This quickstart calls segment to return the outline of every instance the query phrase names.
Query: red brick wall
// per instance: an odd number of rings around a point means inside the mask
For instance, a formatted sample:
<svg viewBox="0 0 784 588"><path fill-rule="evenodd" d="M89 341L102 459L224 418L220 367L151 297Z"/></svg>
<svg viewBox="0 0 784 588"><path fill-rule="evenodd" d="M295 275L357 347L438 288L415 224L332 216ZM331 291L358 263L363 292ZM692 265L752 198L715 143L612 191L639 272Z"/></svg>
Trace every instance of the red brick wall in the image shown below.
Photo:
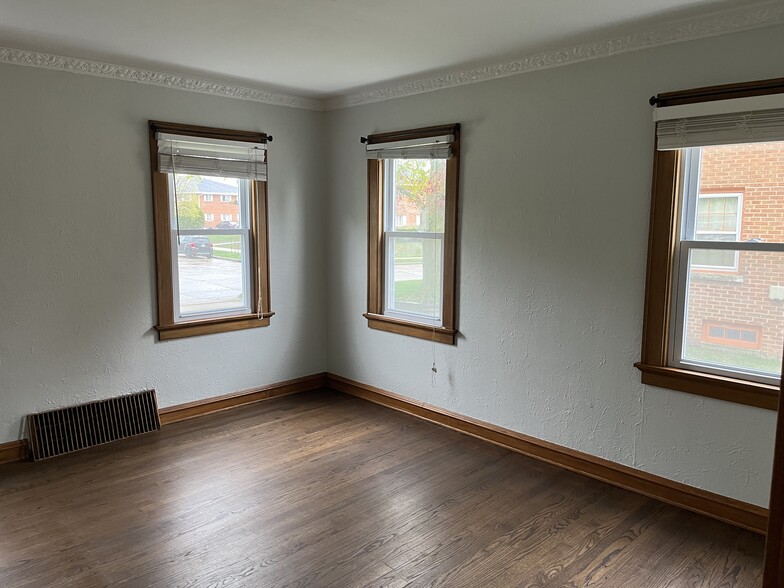
<svg viewBox="0 0 784 588"><path fill-rule="evenodd" d="M213 228L221 222L221 214L232 214L231 222L239 223L239 208L236 195L231 197L231 202L221 202L221 195L213 195L212 201L204 201L204 194L199 194L199 205L202 211L206 214L213 214L213 220L209 221L205 220L205 227Z"/></svg>
<svg viewBox="0 0 784 588"><path fill-rule="evenodd" d="M764 355L777 356L782 352L782 333L784 329L784 302L770 300L770 285L784 285L784 254L746 252L739 255L737 271L695 270L691 284L687 333L688 340L694 342L704 340L705 323L735 324L759 329L761 333L760 350ZM754 144L708 147L702 149L701 192L738 192L743 194L742 209L741 240L758 238L766 242L776 241L784 242L784 143L758 143Z"/></svg>

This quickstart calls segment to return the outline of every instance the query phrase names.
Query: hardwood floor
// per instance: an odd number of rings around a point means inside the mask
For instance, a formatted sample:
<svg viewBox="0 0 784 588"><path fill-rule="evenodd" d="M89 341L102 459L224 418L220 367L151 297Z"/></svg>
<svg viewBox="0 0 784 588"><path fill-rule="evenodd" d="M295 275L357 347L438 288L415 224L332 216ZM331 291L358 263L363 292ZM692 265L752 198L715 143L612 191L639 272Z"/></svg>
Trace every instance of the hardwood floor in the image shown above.
<svg viewBox="0 0 784 588"><path fill-rule="evenodd" d="M155 586L352 587L356 586L531 587L759 587L765 538L557 468L403 414L328 390L284 397L164 427L162 432L43 462L0 465L0 586Z"/></svg>

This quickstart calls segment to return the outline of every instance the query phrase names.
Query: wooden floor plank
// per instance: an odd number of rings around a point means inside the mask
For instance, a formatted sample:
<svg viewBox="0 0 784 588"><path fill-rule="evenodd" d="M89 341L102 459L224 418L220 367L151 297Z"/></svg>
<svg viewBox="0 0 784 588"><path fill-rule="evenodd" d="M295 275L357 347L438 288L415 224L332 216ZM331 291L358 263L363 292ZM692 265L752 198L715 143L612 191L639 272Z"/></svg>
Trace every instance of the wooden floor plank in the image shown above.
<svg viewBox="0 0 784 588"><path fill-rule="evenodd" d="M279 398L167 426L159 432L43 462L0 465L0 587L79 586L180 587L233 586L347 588L365 586L394 588L432 586L557 588L586 586L651 588L714 587L742 588L760 586L763 540L759 536L525 457L444 428L334 391L323 390Z"/></svg>

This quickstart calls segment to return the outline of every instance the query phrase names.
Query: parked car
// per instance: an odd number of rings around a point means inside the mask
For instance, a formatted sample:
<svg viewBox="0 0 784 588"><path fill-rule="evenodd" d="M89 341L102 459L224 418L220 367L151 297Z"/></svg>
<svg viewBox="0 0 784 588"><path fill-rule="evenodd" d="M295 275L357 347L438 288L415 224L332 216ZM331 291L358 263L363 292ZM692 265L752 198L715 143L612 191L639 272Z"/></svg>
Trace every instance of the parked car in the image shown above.
<svg viewBox="0 0 784 588"><path fill-rule="evenodd" d="M218 229L233 229L238 228L239 225L237 223L228 221L223 221L219 223L213 228Z"/></svg>
<svg viewBox="0 0 784 588"><path fill-rule="evenodd" d="M210 258L213 256L213 244L207 237L201 236L193 236L187 235L179 237L178 253L183 254L190 258L194 258L200 255L204 255Z"/></svg>

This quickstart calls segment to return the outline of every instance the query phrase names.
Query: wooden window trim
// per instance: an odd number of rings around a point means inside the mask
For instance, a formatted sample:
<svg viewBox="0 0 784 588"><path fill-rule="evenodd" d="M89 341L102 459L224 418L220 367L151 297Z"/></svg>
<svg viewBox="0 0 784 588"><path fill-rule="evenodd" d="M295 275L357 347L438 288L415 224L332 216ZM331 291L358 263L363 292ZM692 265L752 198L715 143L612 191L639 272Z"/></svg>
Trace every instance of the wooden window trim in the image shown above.
<svg viewBox="0 0 784 588"><path fill-rule="evenodd" d="M251 181L250 208L250 227L252 259L250 264L252 277L251 296L254 311L249 314L175 322L173 294L169 197L167 174L158 171L156 132L162 132L183 135L253 142L267 142L268 136L264 133L214 128L157 121L149 121L149 135L155 238L157 289L158 323L155 327L160 341L201 335L219 333L268 326L272 315L270 300L267 183L263 181ZM257 308L259 283L261 290L261 309Z"/></svg>
<svg viewBox="0 0 784 588"><path fill-rule="evenodd" d="M443 288L442 303L442 327L437 327L383 315L384 277L383 216L383 160L367 159L368 185L368 312L364 314L370 328L434 341L447 344L455 344L457 333L456 283L460 144L460 123L452 124L370 135L367 139L368 144L414 139L450 134L454 136L452 147L453 156L447 160L446 169L445 203Z"/></svg>
<svg viewBox="0 0 784 588"><path fill-rule="evenodd" d="M641 358L635 365L641 372L641 380L644 384L681 391L776 411L778 403L779 386L671 367L668 363L672 301L673 271L675 260L677 219L681 204L680 183L681 157L679 151L658 151L654 143L653 180L651 201ZM651 105L670 106L780 93L784 93L784 78L703 88L657 95L651 99Z"/></svg>

